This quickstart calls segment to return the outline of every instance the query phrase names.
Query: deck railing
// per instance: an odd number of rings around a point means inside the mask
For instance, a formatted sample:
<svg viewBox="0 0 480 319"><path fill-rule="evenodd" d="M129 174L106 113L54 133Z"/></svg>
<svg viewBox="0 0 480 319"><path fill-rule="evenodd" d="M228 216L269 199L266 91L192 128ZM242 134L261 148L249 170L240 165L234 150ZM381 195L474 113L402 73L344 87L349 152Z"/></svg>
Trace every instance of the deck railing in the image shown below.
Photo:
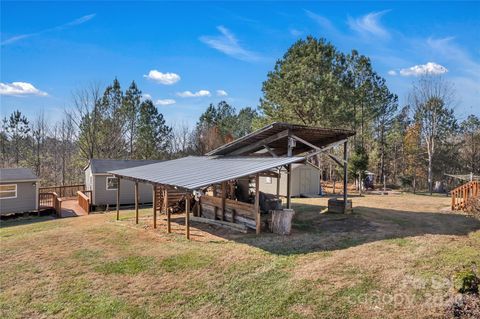
<svg viewBox="0 0 480 319"><path fill-rule="evenodd" d="M456 188L451 191L451 199L452 197L451 208L453 210L465 210L467 202L470 198L480 196L480 181L471 181L467 183Z"/></svg>
<svg viewBox="0 0 480 319"><path fill-rule="evenodd" d="M84 191L85 189L85 185L83 184L77 184L75 185L66 185L58 186L40 187L39 190L40 193L48 193L53 192L57 193L59 197L66 198L64 197L69 197L73 198L77 196L77 192L80 191Z"/></svg>
<svg viewBox="0 0 480 319"><path fill-rule="evenodd" d="M79 206L85 211L87 215L90 213L91 196L92 192L90 191L77 191L77 197Z"/></svg>
<svg viewBox="0 0 480 319"><path fill-rule="evenodd" d="M56 192L42 192L40 193L39 194L39 209L46 209L50 208L54 210L57 216L57 217L61 217L61 208L62 200L58 195Z"/></svg>

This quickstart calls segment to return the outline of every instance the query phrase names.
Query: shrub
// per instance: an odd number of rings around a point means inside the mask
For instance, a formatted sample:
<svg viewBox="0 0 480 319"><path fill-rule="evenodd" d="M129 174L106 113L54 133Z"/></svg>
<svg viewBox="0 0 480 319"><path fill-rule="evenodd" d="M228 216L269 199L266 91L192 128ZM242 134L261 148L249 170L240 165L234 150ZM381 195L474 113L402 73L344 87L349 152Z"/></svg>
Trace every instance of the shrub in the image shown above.
<svg viewBox="0 0 480 319"><path fill-rule="evenodd" d="M473 270L474 269L467 269L458 273L455 277L455 286L458 291L458 292L463 293L478 294L479 292L480 278L478 278L476 274Z"/></svg>

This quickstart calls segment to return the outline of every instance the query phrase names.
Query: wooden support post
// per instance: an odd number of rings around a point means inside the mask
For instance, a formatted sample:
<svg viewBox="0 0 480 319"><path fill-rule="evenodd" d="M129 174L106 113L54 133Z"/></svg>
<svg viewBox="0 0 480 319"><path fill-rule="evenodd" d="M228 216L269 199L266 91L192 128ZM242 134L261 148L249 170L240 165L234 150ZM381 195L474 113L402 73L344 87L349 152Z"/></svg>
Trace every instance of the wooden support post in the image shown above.
<svg viewBox="0 0 480 319"><path fill-rule="evenodd" d="M287 208L290 209L291 209L291 187L292 179L291 175L292 171L292 166L290 163L287 168Z"/></svg>
<svg viewBox="0 0 480 319"><path fill-rule="evenodd" d="M291 210L291 189L292 175L291 177L292 169L292 165L288 163L287 174L287 208ZM295 145L295 141L292 137L290 130L288 132L288 137L287 142L288 140L287 151L287 157L292 157L293 155L293 149Z"/></svg>
<svg viewBox="0 0 480 319"><path fill-rule="evenodd" d="M260 206L260 201L259 183L259 174L257 173L255 177L255 211L256 229L256 233L257 235L260 234L261 230L261 225Z"/></svg>
<svg viewBox="0 0 480 319"><path fill-rule="evenodd" d="M217 195L217 187L215 183L213 186L213 196L216 197ZM214 210L214 218L212 219L216 220L216 218L218 209L215 205Z"/></svg>
<svg viewBox="0 0 480 319"><path fill-rule="evenodd" d="M455 191L454 189L451 193L451 210L455 210Z"/></svg>
<svg viewBox="0 0 480 319"><path fill-rule="evenodd" d="M198 196L197 209L197 213L196 211L197 217L201 217L201 196Z"/></svg>
<svg viewBox="0 0 480 319"><path fill-rule="evenodd" d="M348 200L347 193L348 173L348 155L347 150L348 152L347 145L348 147L347 142L346 140L344 143L344 157L343 174L344 179L343 192L344 208L344 212L346 212L347 208L347 198Z"/></svg>
<svg viewBox="0 0 480 319"><path fill-rule="evenodd" d="M167 216L167 233L171 233L171 213L168 206L168 189L165 189L164 198L164 203Z"/></svg>
<svg viewBox="0 0 480 319"><path fill-rule="evenodd" d="M157 227L157 206L156 195L157 189L156 185L153 185L152 195L153 199L152 205L153 209L153 226L155 230Z"/></svg>
<svg viewBox="0 0 480 319"><path fill-rule="evenodd" d="M280 194L281 180L281 169L278 169L278 173L276 186L276 194L277 198L280 198Z"/></svg>
<svg viewBox="0 0 480 319"><path fill-rule="evenodd" d="M139 209L138 207L139 199L138 182L135 182L135 220L137 225L139 222Z"/></svg>
<svg viewBox="0 0 480 319"><path fill-rule="evenodd" d="M187 194L186 197L185 218L186 234L186 238L189 239L190 239L190 215L190 194Z"/></svg>
<svg viewBox="0 0 480 319"><path fill-rule="evenodd" d="M226 182L222 182L222 193L221 210L222 208L221 215L221 220L223 221L225 220L225 216L226 192Z"/></svg>
<svg viewBox="0 0 480 319"><path fill-rule="evenodd" d="M119 216L120 198L120 180L121 180L118 176L117 178L117 185L116 202L116 220L119 220Z"/></svg>

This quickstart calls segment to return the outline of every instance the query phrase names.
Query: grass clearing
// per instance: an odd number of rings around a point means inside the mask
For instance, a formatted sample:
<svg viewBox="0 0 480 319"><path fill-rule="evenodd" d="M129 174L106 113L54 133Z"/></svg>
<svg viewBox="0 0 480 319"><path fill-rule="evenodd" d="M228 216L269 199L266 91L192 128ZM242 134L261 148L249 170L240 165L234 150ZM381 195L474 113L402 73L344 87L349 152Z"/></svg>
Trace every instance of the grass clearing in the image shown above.
<svg viewBox="0 0 480 319"><path fill-rule="evenodd" d="M119 260L105 263L99 266L95 267L95 271L105 274L127 274L132 275L140 273L146 271L155 267L155 260L153 257L133 256L129 256Z"/></svg>
<svg viewBox="0 0 480 319"><path fill-rule="evenodd" d="M294 199L295 217L291 236L242 234L204 224L192 223L190 242L184 238L183 216L174 214L171 234L167 234L164 216L160 216L157 230L152 229L151 209L141 209L139 226L134 224L134 211L122 210L120 222L115 220L115 213L94 214L84 217L53 220L41 217L2 222L0 230L0 267L0 318L38 317L61 318L291 318L429 318L443 315L444 304L432 301L432 295L443 302L451 292L451 284L457 273L473 263L480 265L480 223L465 215L448 212L449 199L445 197L416 196L409 194L393 196L369 196L353 198L354 214L348 215L321 214L328 199Z"/></svg>
<svg viewBox="0 0 480 319"><path fill-rule="evenodd" d="M212 261L211 257L207 255L202 256L196 253L192 252L188 253L168 257L160 261L159 266L164 270L168 272L181 272L187 270L195 270L207 267Z"/></svg>

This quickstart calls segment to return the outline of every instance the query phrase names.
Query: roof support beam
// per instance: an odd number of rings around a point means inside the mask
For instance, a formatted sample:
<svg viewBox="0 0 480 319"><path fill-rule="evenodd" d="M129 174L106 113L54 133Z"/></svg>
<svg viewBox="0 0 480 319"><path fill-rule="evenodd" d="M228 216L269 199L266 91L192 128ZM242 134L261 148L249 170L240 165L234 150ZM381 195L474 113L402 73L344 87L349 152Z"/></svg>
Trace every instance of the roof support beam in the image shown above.
<svg viewBox="0 0 480 319"><path fill-rule="evenodd" d="M274 158L278 157L276 153L274 153L272 149L268 146L267 145L263 145L263 146L268 152L269 153L274 157L276 157Z"/></svg>
<svg viewBox="0 0 480 319"><path fill-rule="evenodd" d="M283 138L287 136L288 136L288 130L283 131L256 142L250 145L247 145L231 153L230 155L240 155L250 151L252 151L262 147L262 146L267 145L275 141Z"/></svg>
<svg viewBox="0 0 480 319"><path fill-rule="evenodd" d="M338 141L330 144L324 147L318 148L317 146L318 149L312 152L309 152L303 155L304 156L308 159L309 158L315 156L328 150L336 146L343 144L348 141L345 138L344 140ZM327 153L325 154L330 157L333 160L339 165L343 167L346 162L345 161L340 159L334 155Z"/></svg>
<svg viewBox="0 0 480 319"><path fill-rule="evenodd" d="M312 148L315 150L320 150L321 148L308 142L305 140L293 134L291 134L291 138L292 138Z"/></svg>

